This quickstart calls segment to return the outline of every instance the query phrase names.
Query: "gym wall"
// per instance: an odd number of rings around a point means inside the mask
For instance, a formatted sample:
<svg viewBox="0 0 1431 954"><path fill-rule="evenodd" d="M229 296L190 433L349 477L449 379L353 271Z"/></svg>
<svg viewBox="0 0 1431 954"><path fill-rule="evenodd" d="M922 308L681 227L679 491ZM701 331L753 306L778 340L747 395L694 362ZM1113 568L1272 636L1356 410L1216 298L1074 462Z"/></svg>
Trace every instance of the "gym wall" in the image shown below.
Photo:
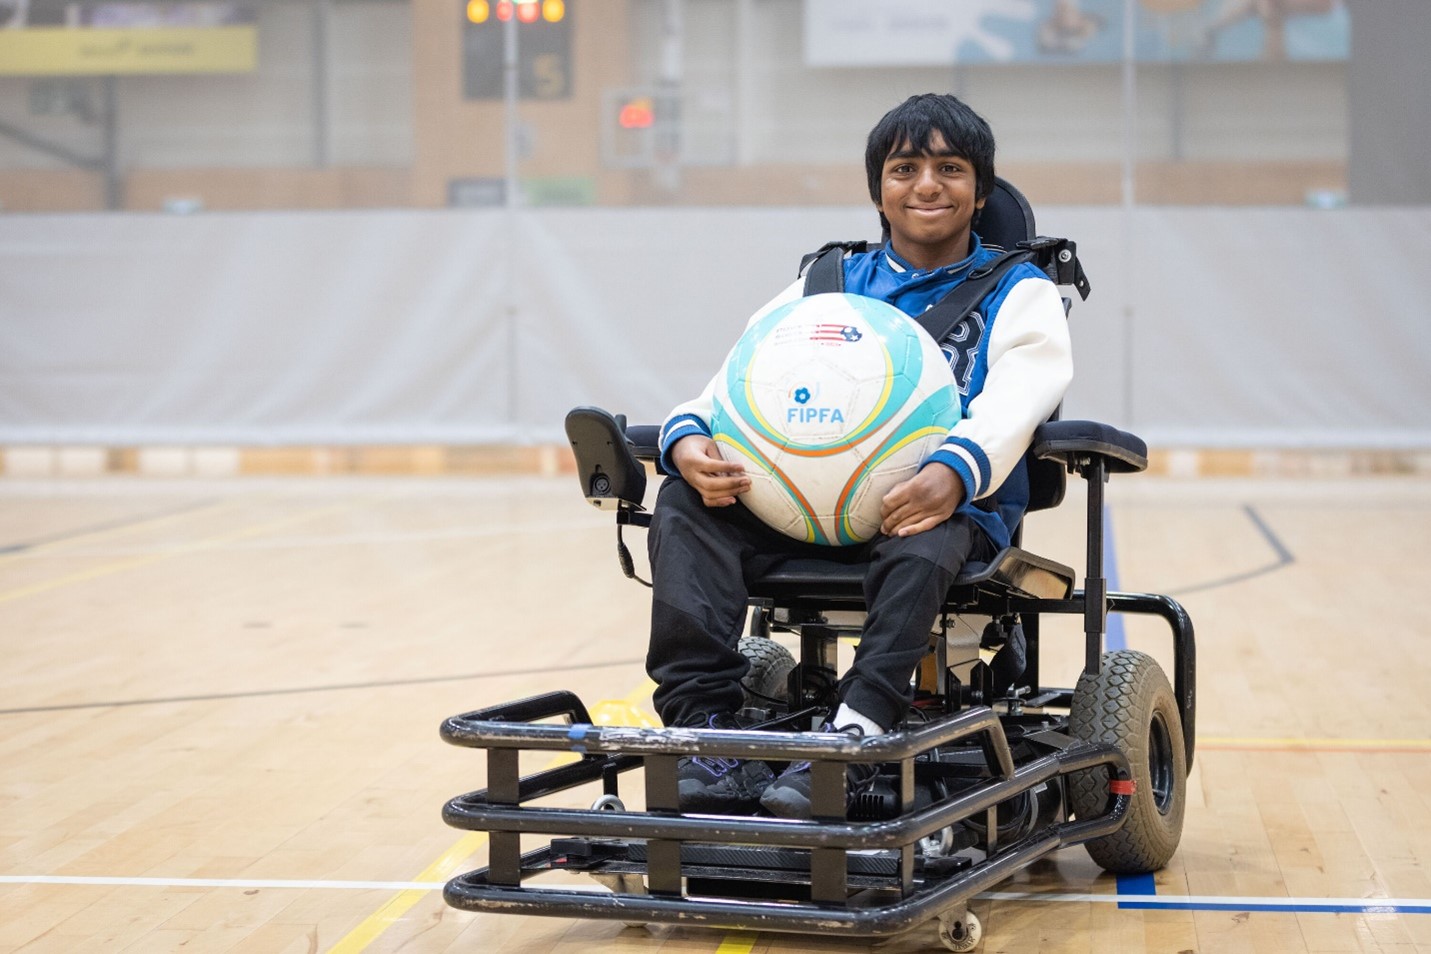
<svg viewBox="0 0 1431 954"><path fill-rule="evenodd" d="M803 209L570 209L218 214L192 217L80 215L0 217L0 444L306 444L560 442L562 416L575 404L598 404L651 422L704 385L754 309L793 279L800 255L831 237L871 237L877 222L865 207ZM1078 372L1065 414L1131 426L1157 447L1431 448L1431 352L1419 263L1431 260L1431 208L1334 209L1039 208L1040 231L1078 239L1094 294L1072 312Z"/></svg>

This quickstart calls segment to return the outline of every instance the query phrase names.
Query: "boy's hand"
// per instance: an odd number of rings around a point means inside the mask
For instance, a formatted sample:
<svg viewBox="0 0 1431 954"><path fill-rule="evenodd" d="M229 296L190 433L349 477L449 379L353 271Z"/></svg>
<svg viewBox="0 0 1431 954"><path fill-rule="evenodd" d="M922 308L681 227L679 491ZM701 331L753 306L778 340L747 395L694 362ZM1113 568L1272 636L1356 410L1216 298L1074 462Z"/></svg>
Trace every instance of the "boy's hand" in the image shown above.
<svg viewBox="0 0 1431 954"><path fill-rule="evenodd" d="M923 468L912 478L893 487L883 499L881 507L882 524L879 531L888 536L907 536L929 530L947 520L964 500L964 484L953 469L940 463L932 463Z"/></svg>
<svg viewBox="0 0 1431 954"><path fill-rule="evenodd" d="M747 491L751 485L750 477L745 476L744 467L740 463L727 461L721 456L715 441L703 435L693 434L680 439L671 449L671 458L681 475L701 496L706 507L722 507L734 504L738 495Z"/></svg>

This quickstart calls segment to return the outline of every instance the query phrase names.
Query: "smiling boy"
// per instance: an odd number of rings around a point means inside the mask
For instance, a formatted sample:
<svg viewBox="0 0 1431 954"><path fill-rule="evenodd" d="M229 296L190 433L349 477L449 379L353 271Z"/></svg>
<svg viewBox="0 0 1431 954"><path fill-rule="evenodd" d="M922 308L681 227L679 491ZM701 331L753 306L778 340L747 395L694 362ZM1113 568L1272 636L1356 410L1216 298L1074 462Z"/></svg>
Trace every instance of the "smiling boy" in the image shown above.
<svg viewBox="0 0 1431 954"><path fill-rule="evenodd" d="M1028 501L1023 456L1035 428L1057 408L1072 377L1071 351L1062 303L1055 286L1038 267L1024 262L1009 269L976 309L941 342L964 401L965 416L915 476L892 488L882 501L880 533L862 545L833 548L798 543L765 526L738 502L751 483L740 466L723 460L709 434L714 382L697 398L674 409L661 429L662 465L671 476L660 489L648 541L654 590L647 670L658 685L653 700L665 725L734 727L748 664L736 647L744 626L748 581L798 555L864 564L866 617L858 650L837 691L840 703L828 718L828 728L868 736L890 730L905 717L912 697L911 681L950 585L967 560L987 560L1008 544ZM953 95L925 94L911 98L885 115L869 134L866 151L867 183L887 241L843 260L845 292L881 299L917 317L1000 253L983 245L975 231L978 213L994 186L994 139L987 123ZM762 808L781 817L809 817L809 765L793 764L777 779L763 761L682 758L677 770L682 810L735 814ZM751 321L804 294L801 278L756 313ZM850 765L849 791L853 794L874 774L872 766Z"/></svg>

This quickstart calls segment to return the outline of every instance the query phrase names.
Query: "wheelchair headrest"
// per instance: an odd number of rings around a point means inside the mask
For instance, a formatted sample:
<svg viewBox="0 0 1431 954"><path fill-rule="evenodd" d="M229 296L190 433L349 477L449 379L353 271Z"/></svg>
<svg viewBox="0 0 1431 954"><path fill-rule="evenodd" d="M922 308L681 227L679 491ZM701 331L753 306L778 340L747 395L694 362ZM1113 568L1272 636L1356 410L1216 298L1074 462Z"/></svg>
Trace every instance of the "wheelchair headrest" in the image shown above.
<svg viewBox="0 0 1431 954"><path fill-rule="evenodd" d="M994 245L1011 250L1020 242L1032 239L1037 235L1033 213L1027 200L1019 190L1004 179L996 177L994 189L988 197L974 224L974 230L986 245Z"/></svg>

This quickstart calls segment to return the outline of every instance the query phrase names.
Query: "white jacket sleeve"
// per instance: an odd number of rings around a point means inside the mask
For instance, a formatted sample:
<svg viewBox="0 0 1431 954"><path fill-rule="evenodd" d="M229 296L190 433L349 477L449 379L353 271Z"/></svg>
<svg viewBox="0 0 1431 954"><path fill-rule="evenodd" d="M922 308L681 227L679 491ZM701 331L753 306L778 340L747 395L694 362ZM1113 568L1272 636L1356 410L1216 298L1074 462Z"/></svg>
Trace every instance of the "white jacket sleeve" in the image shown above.
<svg viewBox="0 0 1431 954"><path fill-rule="evenodd" d="M1024 278L1012 286L995 315L985 343L987 373L981 390L965 409L965 415L931 459L952 467L965 483L966 499L975 501L996 491L1026 452L1036 426L1047 420L1062 399L1072 378L1072 352L1065 311L1056 285L1042 278Z"/></svg>
<svg viewBox="0 0 1431 954"><path fill-rule="evenodd" d="M720 367L701 393L695 398L679 405L668 414L661 429L660 442L662 467L669 473L675 473L669 457L670 448L681 438L694 434L710 435L710 418L713 406L713 397L719 376L725 365L726 360L722 360ZM747 329L774 309L797 299L803 295L804 279L799 278L754 313L746 324Z"/></svg>

